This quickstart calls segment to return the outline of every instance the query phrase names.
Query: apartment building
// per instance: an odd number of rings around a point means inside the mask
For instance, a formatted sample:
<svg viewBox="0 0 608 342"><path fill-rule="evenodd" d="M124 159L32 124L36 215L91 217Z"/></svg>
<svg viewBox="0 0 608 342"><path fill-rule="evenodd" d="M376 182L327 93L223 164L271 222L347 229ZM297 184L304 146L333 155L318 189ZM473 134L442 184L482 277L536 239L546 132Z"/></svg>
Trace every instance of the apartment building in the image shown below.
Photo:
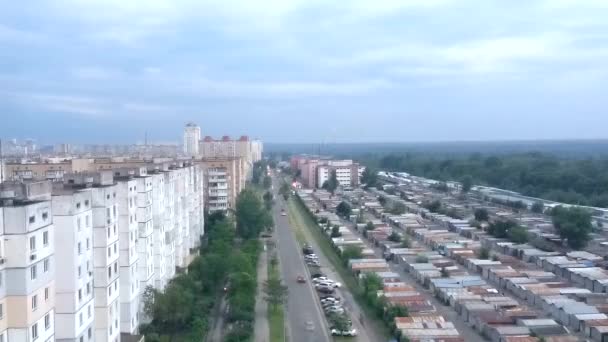
<svg viewBox="0 0 608 342"><path fill-rule="evenodd" d="M56 263L62 266L56 268L55 286L56 290L56 306L55 310L56 336L56 341L76 342L93 341L95 311L94 307L93 274L93 260L92 193L85 184L72 182L54 184L52 195L52 211L55 228L55 236L56 246L55 255Z"/></svg>
<svg viewBox="0 0 608 342"><path fill-rule="evenodd" d="M207 210L211 211L226 210L233 208L238 195L245 185L245 178L243 177L242 158L235 157L233 158L202 158L201 163L203 172L204 184L204 200Z"/></svg>
<svg viewBox="0 0 608 342"><path fill-rule="evenodd" d="M51 199L51 184L47 182L12 183L1 184L0 213L3 240L0 297L0 335L7 341L21 341L25 342L42 341L55 341L55 241Z"/></svg>
<svg viewBox="0 0 608 342"><path fill-rule="evenodd" d="M232 158L239 157L243 159L242 166L242 172L246 180L252 177L253 164L258 161L261 160L263 147L262 142L258 140L252 140L247 136L242 136L237 140L232 140L229 136L225 136L218 140L214 140L211 136L206 136L200 143L200 154L203 159L224 158Z"/></svg>
<svg viewBox="0 0 608 342"><path fill-rule="evenodd" d="M118 188L114 181L112 172L97 172L90 174L73 174L69 176L75 179L82 177L91 177L92 182L93 240L94 295L95 311L95 341L103 341L116 342L120 340L120 303L119 296L120 292L119 271L119 244L117 192Z"/></svg>
<svg viewBox="0 0 608 342"><path fill-rule="evenodd" d="M184 140L183 144L184 150L184 154L191 157L199 155L199 142L201 138L201 130L199 126L193 123L187 123L184 130Z"/></svg>
<svg viewBox="0 0 608 342"><path fill-rule="evenodd" d="M363 168L359 166L359 164L350 160L327 160L317 166L316 177L317 175L317 187L321 188L325 182L330 178L332 173L335 172L338 183L344 187L357 187L360 183L360 179Z"/></svg>
<svg viewBox="0 0 608 342"><path fill-rule="evenodd" d="M136 173L136 169L123 169L114 171L114 178L117 184L118 225L119 233L119 267L120 291L119 295L120 299L120 328L121 334L134 335L138 333L140 302L140 284L137 271L139 258L136 244L138 239L137 204L137 181L134 177Z"/></svg>

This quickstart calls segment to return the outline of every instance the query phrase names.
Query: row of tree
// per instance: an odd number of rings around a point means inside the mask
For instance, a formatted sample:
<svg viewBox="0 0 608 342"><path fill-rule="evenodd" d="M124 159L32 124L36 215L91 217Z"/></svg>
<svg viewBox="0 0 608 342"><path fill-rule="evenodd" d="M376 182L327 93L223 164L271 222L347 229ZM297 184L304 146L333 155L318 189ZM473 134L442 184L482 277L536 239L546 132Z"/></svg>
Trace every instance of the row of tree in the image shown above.
<svg viewBox="0 0 608 342"><path fill-rule="evenodd" d="M584 160L559 158L551 155L538 153L527 153L496 156L492 155L485 156L478 154L459 157L446 157L412 154L391 154L368 162L375 163L384 170L403 171L416 175L445 181L455 180L468 185L473 183L492 186L517 191L529 196L542 198L565 203L603 207L608 207L608 159L588 159Z"/></svg>
<svg viewBox="0 0 608 342"><path fill-rule="evenodd" d="M222 288L228 284L227 300L230 308L227 318L233 329L225 337L225 341L244 341L250 339L253 329L256 286L256 265L261 246L257 238L260 232L272 226L272 218L257 192L250 189L246 189L238 196L235 213L230 218L220 211L207 216L205 225L206 243L201 249L201 254L189 265L187 273L180 274L170 281L162 291L150 287L145 290L143 297L145 315L149 318L150 323L142 325L141 330L147 341L173 340L177 336L183 341L200 341L206 334L211 316Z"/></svg>

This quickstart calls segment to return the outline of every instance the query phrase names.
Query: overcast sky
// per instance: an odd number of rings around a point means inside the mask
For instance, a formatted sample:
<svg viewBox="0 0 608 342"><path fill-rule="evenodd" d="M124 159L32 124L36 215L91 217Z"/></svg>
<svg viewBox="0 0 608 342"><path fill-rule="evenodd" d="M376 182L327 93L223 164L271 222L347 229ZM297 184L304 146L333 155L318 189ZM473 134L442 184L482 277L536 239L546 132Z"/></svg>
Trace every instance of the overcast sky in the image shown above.
<svg viewBox="0 0 608 342"><path fill-rule="evenodd" d="M608 129L608 0L374 0L370 1L264 0L35 0L27 1L3 1L0 5L0 137L34 138L47 143L61 142L122 143L142 141L146 130L151 141L180 141L184 122L195 121L202 127L203 135L245 134L273 142L429 141L578 138L606 138Z"/></svg>

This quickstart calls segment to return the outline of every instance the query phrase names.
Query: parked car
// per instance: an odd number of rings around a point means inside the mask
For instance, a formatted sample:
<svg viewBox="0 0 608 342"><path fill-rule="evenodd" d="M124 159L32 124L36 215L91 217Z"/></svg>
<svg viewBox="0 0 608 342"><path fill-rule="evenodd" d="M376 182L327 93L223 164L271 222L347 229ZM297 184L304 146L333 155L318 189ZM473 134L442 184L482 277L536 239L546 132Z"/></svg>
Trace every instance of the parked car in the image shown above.
<svg viewBox="0 0 608 342"><path fill-rule="evenodd" d="M307 245L305 246L304 246L302 250L305 255L315 254L314 253L314 251L312 247L308 245Z"/></svg>
<svg viewBox="0 0 608 342"><path fill-rule="evenodd" d="M331 334L334 336L343 336L352 337L357 336L357 330L353 328L352 328L348 330L343 330L331 329Z"/></svg>
<svg viewBox="0 0 608 342"><path fill-rule="evenodd" d="M320 300L329 299L334 299L339 300L341 299L337 296L329 294L320 294L319 296Z"/></svg>
<svg viewBox="0 0 608 342"><path fill-rule="evenodd" d="M324 277L326 276L322 273L314 273L316 274L312 274L311 277L313 279L320 277Z"/></svg>
<svg viewBox="0 0 608 342"><path fill-rule="evenodd" d="M333 287L329 287L324 286L320 287L316 287L316 289L319 293L328 294L332 294L336 291L335 290Z"/></svg>
<svg viewBox="0 0 608 342"><path fill-rule="evenodd" d="M340 299L338 298L331 297L323 299L322 299L319 301L323 304L330 303L334 304L338 304L340 303Z"/></svg>
<svg viewBox="0 0 608 342"><path fill-rule="evenodd" d="M322 276L318 277L312 279L313 283L327 282L332 280L330 280L330 279L325 276Z"/></svg>
<svg viewBox="0 0 608 342"><path fill-rule="evenodd" d="M340 307L328 307L330 308L325 308L324 310L326 314L341 314L345 312L344 308Z"/></svg>

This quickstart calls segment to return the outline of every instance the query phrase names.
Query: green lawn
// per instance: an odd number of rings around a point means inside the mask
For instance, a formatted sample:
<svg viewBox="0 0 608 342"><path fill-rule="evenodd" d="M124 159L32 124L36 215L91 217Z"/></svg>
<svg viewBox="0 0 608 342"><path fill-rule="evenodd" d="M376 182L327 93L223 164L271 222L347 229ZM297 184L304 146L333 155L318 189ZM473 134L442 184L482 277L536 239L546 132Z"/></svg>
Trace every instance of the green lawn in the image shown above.
<svg viewBox="0 0 608 342"><path fill-rule="evenodd" d="M289 209L290 215L293 219L293 226L296 227L296 233L304 226L311 237L314 239L323 253L329 260L334 268L340 275L343 280L345 285L353 295L359 306L365 313L367 320L377 332L388 339L391 335L389 330L383 322L376 315L373 309L364 299L362 293L363 292L356 279L344 264L328 238L320 229L299 199L291 197L289 201Z"/></svg>
<svg viewBox="0 0 608 342"><path fill-rule="evenodd" d="M285 325L284 308L280 306L274 309L270 307L268 309L268 316L270 335L270 342L285 342ZM269 261L268 270L268 277L280 277L279 267L277 263L277 265L273 265Z"/></svg>

